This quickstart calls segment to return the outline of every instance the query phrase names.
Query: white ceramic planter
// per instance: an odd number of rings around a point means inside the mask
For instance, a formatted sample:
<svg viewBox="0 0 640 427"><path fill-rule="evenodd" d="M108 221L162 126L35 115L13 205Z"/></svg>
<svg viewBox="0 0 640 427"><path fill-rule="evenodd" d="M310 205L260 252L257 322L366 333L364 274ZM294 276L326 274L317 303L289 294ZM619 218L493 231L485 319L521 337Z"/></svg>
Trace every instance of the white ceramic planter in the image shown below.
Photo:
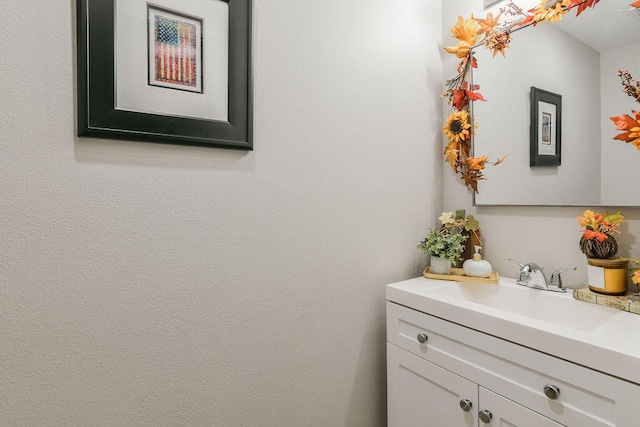
<svg viewBox="0 0 640 427"><path fill-rule="evenodd" d="M436 274L440 274L447 275L451 274L452 265L450 260L446 258L443 258L435 256L431 256L431 273Z"/></svg>

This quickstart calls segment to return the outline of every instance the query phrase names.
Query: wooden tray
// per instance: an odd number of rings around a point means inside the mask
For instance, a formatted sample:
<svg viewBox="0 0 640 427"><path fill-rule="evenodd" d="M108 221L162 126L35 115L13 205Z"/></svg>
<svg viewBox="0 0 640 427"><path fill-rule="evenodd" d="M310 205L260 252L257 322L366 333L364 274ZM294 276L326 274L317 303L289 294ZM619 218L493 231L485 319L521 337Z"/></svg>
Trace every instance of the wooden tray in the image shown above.
<svg viewBox="0 0 640 427"><path fill-rule="evenodd" d="M491 283L498 283L499 278L499 274L494 270L489 277L485 278L474 277L466 276L462 268L452 268L452 273L448 275L437 274L431 273L431 267L427 267L423 272L423 276L430 279L447 280L461 282Z"/></svg>

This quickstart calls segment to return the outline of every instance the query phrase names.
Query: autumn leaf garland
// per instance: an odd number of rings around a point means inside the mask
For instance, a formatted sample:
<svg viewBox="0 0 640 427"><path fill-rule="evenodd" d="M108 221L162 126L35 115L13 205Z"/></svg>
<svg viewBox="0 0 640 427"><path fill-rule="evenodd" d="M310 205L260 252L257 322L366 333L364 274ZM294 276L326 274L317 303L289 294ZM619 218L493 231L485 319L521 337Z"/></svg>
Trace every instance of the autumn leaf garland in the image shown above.
<svg viewBox="0 0 640 427"><path fill-rule="evenodd" d="M513 0L508 0L506 7L502 8L497 16L489 12L484 19L476 18L472 14L470 18L465 20L462 16L458 16L458 21L451 29L452 37L459 41L453 46L446 46L445 50L461 59L457 69L458 74L446 82L446 90L442 95L455 110L447 119L442 131L448 139L444 152L445 159L454 172L459 175L464 185L478 194L478 182L484 178L484 169L487 164L497 165L504 161L506 156L492 163L487 156L472 157L471 152L472 135L476 127L469 113L470 102L486 100L479 91L480 85L470 85L466 78L471 68L477 68L477 61L473 54L473 49L482 46L491 51L494 57L499 53L504 56L511 41L511 34L514 29L528 25L537 25L540 21L555 22L573 8L577 8L576 16L585 10L596 5L600 0L542 0L535 8L525 11L515 4ZM640 132L640 128L631 127L627 131L627 138ZM510 18L502 25L499 20L502 14ZM631 6L640 7L640 0L636 0ZM630 122L625 119L625 126L630 126ZM640 121L640 116L635 117ZM638 144L640 150L640 138Z"/></svg>

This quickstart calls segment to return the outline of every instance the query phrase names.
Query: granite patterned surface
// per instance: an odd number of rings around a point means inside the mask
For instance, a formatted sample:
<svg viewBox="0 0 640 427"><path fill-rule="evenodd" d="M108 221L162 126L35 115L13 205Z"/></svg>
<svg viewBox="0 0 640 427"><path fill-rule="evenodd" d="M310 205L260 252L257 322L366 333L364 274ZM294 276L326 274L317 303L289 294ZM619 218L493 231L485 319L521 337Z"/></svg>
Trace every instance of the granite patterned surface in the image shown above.
<svg viewBox="0 0 640 427"><path fill-rule="evenodd" d="M612 295L600 294L592 291L588 288L582 288L573 290L573 295L575 299L596 304L602 305L637 314L640 314L640 293L628 293L624 295Z"/></svg>

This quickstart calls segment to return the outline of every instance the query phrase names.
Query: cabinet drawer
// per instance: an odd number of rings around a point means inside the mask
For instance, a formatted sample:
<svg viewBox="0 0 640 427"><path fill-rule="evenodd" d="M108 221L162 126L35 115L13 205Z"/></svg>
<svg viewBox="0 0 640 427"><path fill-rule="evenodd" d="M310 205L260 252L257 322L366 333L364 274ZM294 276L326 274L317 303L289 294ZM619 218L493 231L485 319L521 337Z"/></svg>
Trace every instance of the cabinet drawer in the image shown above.
<svg viewBox="0 0 640 427"><path fill-rule="evenodd" d="M637 425L637 416L628 411L640 401L640 386L610 376L468 328L408 308L391 302L387 302L387 341L487 388L511 400L515 401L564 425L581 427L600 426L632 427ZM560 392L555 400L545 395L545 386L555 386Z"/></svg>

